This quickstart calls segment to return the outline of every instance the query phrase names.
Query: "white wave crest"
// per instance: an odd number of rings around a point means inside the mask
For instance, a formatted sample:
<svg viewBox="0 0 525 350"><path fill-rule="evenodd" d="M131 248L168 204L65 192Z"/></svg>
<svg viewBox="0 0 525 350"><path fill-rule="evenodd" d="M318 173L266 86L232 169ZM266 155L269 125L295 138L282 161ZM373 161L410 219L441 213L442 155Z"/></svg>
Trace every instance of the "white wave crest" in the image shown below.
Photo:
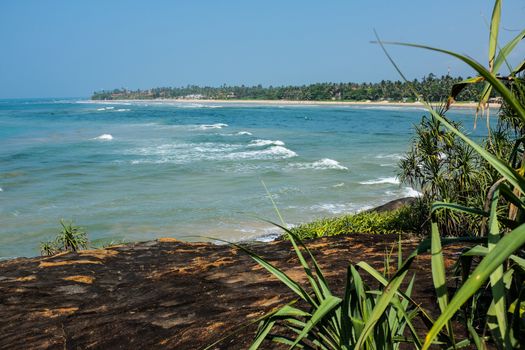
<svg viewBox="0 0 525 350"><path fill-rule="evenodd" d="M418 197L422 196L422 193L410 187L405 187L402 192L403 196L408 197Z"/></svg>
<svg viewBox="0 0 525 350"><path fill-rule="evenodd" d="M130 109L120 108L122 109L117 109L114 111L119 112L126 112L130 111Z"/></svg>
<svg viewBox="0 0 525 350"><path fill-rule="evenodd" d="M274 146L264 149L257 150L251 149L246 150L246 146L236 144L214 143L180 143L166 144L130 149L123 153L142 157L131 161L132 164L153 163L157 164L166 163L183 164L198 161L239 160L257 160L284 159L297 156L296 153L282 146Z"/></svg>
<svg viewBox="0 0 525 350"><path fill-rule="evenodd" d="M200 125L199 124L198 129L202 130L217 129L221 129L224 127L228 127L228 124L222 123L218 123L214 124L208 124Z"/></svg>
<svg viewBox="0 0 525 350"><path fill-rule="evenodd" d="M380 159L389 159L400 160L404 158L405 157L401 154L397 153L392 153L394 154L381 154L376 156L375 158Z"/></svg>
<svg viewBox="0 0 525 350"><path fill-rule="evenodd" d="M286 144L282 141L278 140L270 140L256 139L258 140L253 140L249 143L248 147L262 147L271 145L278 146L283 146Z"/></svg>
<svg viewBox="0 0 525 350"><path fill-rule="evenodd" d="M230 159L283 159L295 157L297 156L297 153L285 147L281 146L273 146L263 150L250 151L238 152L228 154L225 158Z"/></svg>
<svg viewBox="0 0 525 350"><path fill-rule="evenodd" d="M387 191L384 193L388 196L397 197L395 198L406 197L418 197L422 196L422 193L410 187L404 187L397 190L391 191Z"/></svg>
<svg viewBox="0 0 525 350"><path fill-rule="evenodd" d="M252 133L247 131L239 131L241 132L237 132L236 135L242 136L244 135L248 136L252 136Z"/></svg>
<svg viewBox="0 0 525 350"><path fill-rule="evenodd" d="M355 213L370 209L373 207L366 205L359 205L352 203L322 203L320 204L314 205L310 207L311 210L321 212L328 212L332 214L337 214L335 215L346 213Z"/></svg>
<svg viewBox="0 0 525 350"><path fill-rule="evenodd" d="M301 169L309 169L324 170L329 169L344 170L348 170L348 168L342 165L337 161L332 159L326 158L310 163L299 163L291 164L291 166Z"/></svg>
<svg viewBox="0 0 525 350"><path fill-rule="evenodd" d="M398 178L396 177L382 177L384 178L379 178L374 180L370 180L359 182L360 184L365 185L385 184L399 184L400 182Z"/></svg>
<svg viewBox="0 0 525 350"><path fill-rule="evenodd" d="M94 138L92 139L96 140L100 140L107 141L113 140L113 136L110 134L103 134Z"/></svg>

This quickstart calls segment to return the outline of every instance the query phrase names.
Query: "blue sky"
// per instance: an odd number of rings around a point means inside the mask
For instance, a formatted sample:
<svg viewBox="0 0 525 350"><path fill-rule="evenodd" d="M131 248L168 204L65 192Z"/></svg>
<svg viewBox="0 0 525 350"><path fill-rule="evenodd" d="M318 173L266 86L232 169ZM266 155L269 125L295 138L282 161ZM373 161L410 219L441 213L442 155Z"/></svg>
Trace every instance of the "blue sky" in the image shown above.
<svg viewBox="0 0 525 350"><path fill-rule="evenodd" d="M327 81L376 81L399 78L378 47L371 43L374 27L384 40L407 41L447 48L468 54L485 63L488 31L486 22L491 18L492 2L479 0L431 1L382 0L360 1L267 0L263 1L203 0L181 1L55 0L1 0L0 5L0 98L33 97L87 97L95 90L123 87L136 89L163 86L241 84L261 84L265 85L300 84ZM392 47L391 52L409 78L420 77L430 72L440 75L450 69L451 74L464 76L472 73L466 66L448 57L415 49ZM525 13L525 0L503 1L503 40L510 38L523 28ZM523 43L511 59L516 62L525 56Z"/></svg>

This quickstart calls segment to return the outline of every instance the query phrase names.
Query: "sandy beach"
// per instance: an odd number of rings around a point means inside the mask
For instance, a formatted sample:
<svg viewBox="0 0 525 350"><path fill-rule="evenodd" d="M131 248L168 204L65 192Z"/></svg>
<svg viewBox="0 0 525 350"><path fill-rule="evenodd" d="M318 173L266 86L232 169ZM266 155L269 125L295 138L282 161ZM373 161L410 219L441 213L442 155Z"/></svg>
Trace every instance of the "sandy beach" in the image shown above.
<svg viewBox="0 0 525 350"><path fill-rule="evenodd" d="M218 104L216 103L236 105L240 104L259 105L274 105L272 106L287 105L291 106L298 105L321 106L327 105L342 106L367 106L390 107L424 108L423 104L419 102L399 102L377 101L321 101L299 100L252 100L230 99L225 100L211 99L146 99L130 100L90 100L94 103L146 103L151 104L158 103L160 104L165 103ZM457 102L452 105L452 108L463 109L473 109L478 106L478 102ZM488 108L499 108L500 104L491 103ZM432 105L438 105L438 103L432 103Z"/></svg>

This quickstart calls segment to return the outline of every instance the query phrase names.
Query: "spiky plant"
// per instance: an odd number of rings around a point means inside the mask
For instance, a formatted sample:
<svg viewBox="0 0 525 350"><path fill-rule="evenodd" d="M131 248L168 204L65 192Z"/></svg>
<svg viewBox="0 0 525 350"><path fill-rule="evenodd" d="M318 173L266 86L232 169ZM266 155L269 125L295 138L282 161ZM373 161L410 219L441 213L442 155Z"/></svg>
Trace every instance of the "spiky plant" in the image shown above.
<svg viewBox="0 0 525 350"><path fill-rule="evenodd" d="M288 345L292 348L341 349L393 349L399 347L401 341L407 341L410 347L426 350L433 346L445 349L467 347L486 349L491 344L500 349L522 348L525 343L525 263L523 247L525 242L525 167L522 162L517 170L507 161L488 151L471 139L424 101L414 89L417 99L424 102L432 117L492 167L499 177L489 188L482 208L444 202L434 202L431 207L432 219L430 237L422 241L416 250L403 262L400 255L397 271L387 278L372 269L365 268L366 263L357 264L379 281L384 288L374 291L367 290L353 267L349 269L344 297L334 297L316 261L310 252L292 232L281 226L288 235L306 275L310 290L306 290L283 272L255 254L244 249L256 261L286 285L307 305L305 309L286 304L263 319L251 348L257 349L265 338ZM524 83L516 74L525 69L525 61L514 68L505 80L496 75L497 70L518 42L525 37L525 30L497 53L497 41L502 2L495 0L489 39L489 67L485 68L478 62L466 56L449 51L416 44L390 43L440 52L461 59L480 74L475 80L485 84L480 106L483 106L491 91L498 93L517 120L525 126L525 105L516 91L523 91ZM430 250L431 254L432 277L441 315L434 321L426 317L424 311L400 288L415 257ZM476 216L481 223L480 237L469 238L444 238L439 230L437 214L443 210ZM448 290L443 247L451 242L458 243L465 240L480 243L462 255L463 265L462 279L453 293ZM415 314L423 318L429 329L424 339L420 341L417 332L412 331L411 321ZM463 335L453 331L453 319L463 321L468 334ZM475 312L481 299L487 300L486 313ZM407 81L378 38L378 42L402 77ZM271 333L276 324L280 324L288 331ZM514 141L515 149L523 143L521 139ZM308 264L301 248L312 263ZM410 338L406 337L403 327L407 329ZM452 91L450 103L457 91ZM477 258L476 264L471 259L472 255ZM509 89L509 80L514 86Z"/></svg>
<svg viewBox="0 0 525 350"><path fill-rule="evenodd" d="M66 222L62 219L60 223L62 227L56 241L58 245L62 250L75 252L82 249L86 249L88 245L87 234L82 228L73 224L73 222Z"/></svg>

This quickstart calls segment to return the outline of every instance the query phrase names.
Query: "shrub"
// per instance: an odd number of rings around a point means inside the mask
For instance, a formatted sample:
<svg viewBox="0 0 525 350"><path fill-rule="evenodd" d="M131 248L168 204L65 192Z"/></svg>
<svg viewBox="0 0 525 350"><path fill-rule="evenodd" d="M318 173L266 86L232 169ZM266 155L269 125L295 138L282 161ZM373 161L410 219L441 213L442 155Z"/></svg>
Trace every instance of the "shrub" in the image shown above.
<svg viewBox="0 0 525 350"><path fill-rule="evenodd" d="M368 211L332 218L325 218L299 225L290 229L295 235L301 239L305 239L316 238L324 236L333 236L342 234L361 233L379 234L394 233L420 233L424 218L421 214L421 203L412 205L403 207L393 211L382 212Z"/></svg>
<svg viewBox="0 0 525 350"><path fill-rule="evenodd" d="M351 265L348 270L345 293L340 298L333 295L321 270L309 250L293 232L284 228L304 270L309 291L271 264L255 254L237 245L294 292L307 307L301 308L288 304L268 314L262 319L251 349L257 349L265 338L285 344L291 348L342 349L398 349L403 342L413 348L426 350L432 346L444 349L470 348L483 349L490 347L501 349L522 348L525 343L525 253L523 249L525 242L525 166L515 169L507 159L500 158L472 140L423 101L434 119L477 154L498 177L488 188L481 207L470 207L460 203L434 202L429 209L432 215L430 237L422 241L414 252L403 261L400 252L397 271L391 276L384 276L363 262L356 265L378 280L381 287L376 290L366 289L355 267ZM453 52L415 44L400 44L441 52L455 57L466 63L478 72L479 76L465 81L462 85L484 82L481 104L493 89L501 96L505 105L521 124L525 126L524 81L516 75L525 69L523 62L512 70L508 77L502 78L496 75L499 67L520 40L525 39L525 30L519 33L516 38L496 52L501 6L501 2L496 0L492 17L489 45L489 69L485 68L473 59ZM408 290L399 289L417 255L429 251L431 255L432 278L440 312L439 318L431 320L426 313L410 296L411 279ZM475 216L480 223L479 237L462 237L444 238L439 230L439 213L444 210L456 213ZM457 259L461 269L461 277L457 289L448 291L443 246L464 241L477 242L476 247L465 246L465 252ZM428 330L424 339L420 339L411 322L416 316L422 319ZM453 319L463 322L465 332L453 332ZM516 139L512 141L515 150L522 146L523 139ZM381 46L398 71L404 77L379 40ZM452 99L463 88L459 85L451 95ZM422 96L413 91L420 101Z"/></svg>
<svg viewBox="0 0 525 350"><path fill-rule="evenodd" d="M79 250L86 249L88 246L87 234L81 227L74 225L72 221L67 223L62 220L60 220L61 229L54 241L42 242L40 246L41 255L48 256L53 255L65 251L75 252Z"/></svg>

